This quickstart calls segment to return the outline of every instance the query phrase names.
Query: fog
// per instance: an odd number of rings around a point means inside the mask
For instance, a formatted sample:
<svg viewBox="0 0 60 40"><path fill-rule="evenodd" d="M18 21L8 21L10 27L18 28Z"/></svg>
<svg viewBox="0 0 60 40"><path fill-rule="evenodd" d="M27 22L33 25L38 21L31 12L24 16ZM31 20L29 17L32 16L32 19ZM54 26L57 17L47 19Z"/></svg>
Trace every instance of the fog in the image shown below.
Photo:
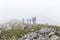
<svg viewBox="0 0 60 40"><path fill-rule="evenodd" d="M25 20L28 18L33 18L31 17L36 16L37 20L37 23L44 24L49 24L56 25L60 25L60 0L0 0L0 23L4 23L14 19L22 20L22 18L25 18Z"/></svg>

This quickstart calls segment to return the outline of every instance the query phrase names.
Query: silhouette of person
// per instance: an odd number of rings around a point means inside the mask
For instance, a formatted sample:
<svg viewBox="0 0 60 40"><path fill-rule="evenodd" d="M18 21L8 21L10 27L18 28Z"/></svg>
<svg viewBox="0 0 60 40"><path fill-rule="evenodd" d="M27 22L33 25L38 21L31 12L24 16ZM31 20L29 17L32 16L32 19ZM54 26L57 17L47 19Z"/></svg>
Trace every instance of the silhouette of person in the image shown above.
<svg viewBox="0 0 60 40"><path fill-rule="evenodd" d="M36 24L36 16L35 16L33 17L32 18L33 24Z"/></svg>

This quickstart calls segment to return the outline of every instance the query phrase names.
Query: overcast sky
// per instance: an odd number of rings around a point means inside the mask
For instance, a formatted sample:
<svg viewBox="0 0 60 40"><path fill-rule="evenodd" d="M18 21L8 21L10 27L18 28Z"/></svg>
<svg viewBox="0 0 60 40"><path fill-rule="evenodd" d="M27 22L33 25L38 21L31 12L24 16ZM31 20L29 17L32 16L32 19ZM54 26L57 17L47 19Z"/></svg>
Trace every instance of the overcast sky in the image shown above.
<svg viewBox="0 0 60 40"><path fill-rule="evenodd" d="M24 19L30 18L34 16L38 17L37 18L37 23L49 24L60 25L60 0L0 0L0 23L4 23L13 19L23 20L22 19L22 18L26 18Z"/></svg>

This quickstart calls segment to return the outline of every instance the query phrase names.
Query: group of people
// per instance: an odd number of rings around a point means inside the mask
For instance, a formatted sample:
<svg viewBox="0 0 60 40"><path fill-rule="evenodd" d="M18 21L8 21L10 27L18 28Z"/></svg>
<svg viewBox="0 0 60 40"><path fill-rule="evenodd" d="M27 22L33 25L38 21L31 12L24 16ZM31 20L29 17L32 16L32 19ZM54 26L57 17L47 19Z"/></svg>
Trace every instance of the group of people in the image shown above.
<svg viewBox="0 0 60 40"><path fill-rule="evenodd" d="M33 18L27 19L27 23L29 23L32 24L30 23L36 24L36 17L31 17ZM23 17L23 23L25 21Z"/></svg>

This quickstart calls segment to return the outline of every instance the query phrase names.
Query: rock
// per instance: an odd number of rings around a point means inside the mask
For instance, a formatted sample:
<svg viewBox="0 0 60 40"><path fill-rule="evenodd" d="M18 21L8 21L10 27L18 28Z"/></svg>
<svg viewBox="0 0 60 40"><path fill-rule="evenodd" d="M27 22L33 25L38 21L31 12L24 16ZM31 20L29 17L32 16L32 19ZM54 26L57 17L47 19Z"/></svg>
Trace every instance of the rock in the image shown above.
<svg viewBox="0 0 60 40"><path fill-rule="evenodd" d="M57 40L60 40L60 38L58 36L54 35L54 30L51 28L41 28L41 30L38 30L34 32L26 34L24 37L23 36L21 40L55 40L53 39ZM52 35L51 37L50 35L51 35ZM49 35L50 37L49 39Z"/></svg>

